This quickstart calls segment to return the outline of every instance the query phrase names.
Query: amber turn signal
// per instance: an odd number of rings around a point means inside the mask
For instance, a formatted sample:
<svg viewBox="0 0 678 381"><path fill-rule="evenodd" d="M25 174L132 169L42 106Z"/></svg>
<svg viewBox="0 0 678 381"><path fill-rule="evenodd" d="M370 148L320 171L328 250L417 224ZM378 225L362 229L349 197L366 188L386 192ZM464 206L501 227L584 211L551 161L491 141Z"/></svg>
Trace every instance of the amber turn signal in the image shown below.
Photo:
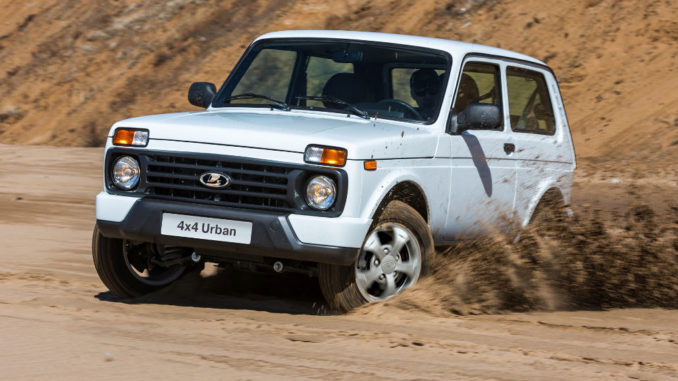
<svg viewBox="0 0 678 381"><path fill-rule="evenodd" d="M321 163L331 165L337 166L341 166L345 165L346 159L346 151L344 150L325 148L323 151L321 158Z"/></svg>
<svg viewBox="0 0 678 381"><path fill-rule="evenodd" d="M148 144L149 130L131 129L123 128L119 128L115 130L113 138L113 145L134 146L145 146Z"/></svg>
<svg viewBox="0 0 678 381"><path fill-rule="evenodd" d="M368 171L373 171L377 169L377 161L375 160L368 160L364 161L364 169Z"/></svg>
<svg viewBox="0 0 678 381"><path fill-rule="evenodd" d="M339 148L315 146L308 146L305 152L304 158L306 162L312 163L323 164L334 166L344 166L346 162L347 152L345 149Z"/></svg>

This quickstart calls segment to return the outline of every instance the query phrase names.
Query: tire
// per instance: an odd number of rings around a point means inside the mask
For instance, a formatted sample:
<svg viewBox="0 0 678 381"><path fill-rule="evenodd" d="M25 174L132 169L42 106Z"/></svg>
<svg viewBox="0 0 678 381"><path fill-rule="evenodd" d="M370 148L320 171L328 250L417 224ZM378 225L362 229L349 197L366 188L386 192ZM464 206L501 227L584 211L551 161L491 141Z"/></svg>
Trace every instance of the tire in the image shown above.
<svg viewBox="0 0 678 381"><path fill-rule="evenodd" d="M178 279L186 273L188 265L175 265L168 267L157 267L150 271L146 270L148 275L144 276L134 268L128 259L129 243L123 240L104 237L95 225L92 241L92 251L94 266L101 280L108 289L122 299L137 298L162 289ZM144 244L137 250L148 250L148 245Z"/></svg>
<svg viewBox="0 0 678 381"><path fill-rule="evenodd" d="M391 201L371 226L355 263L351 266L341 266L325 264L319 264L318 274L320 288L330 308L336 311L346 312L370 302L378 302L393 297L412 285L422 276L427 275L435 254L433 239L427 224L420 214L410 206L400 201ZM399 245L400 249L390 250Z"/></svg>
<svg viewBox="0 0 678 381"><path fill-rule="evenodd" d="M538 204L531 218L528 226L531 231L542 237L556 237L563 232L562 231L568 219L568 215L567 208L561 197L543 197Z"/></svg>

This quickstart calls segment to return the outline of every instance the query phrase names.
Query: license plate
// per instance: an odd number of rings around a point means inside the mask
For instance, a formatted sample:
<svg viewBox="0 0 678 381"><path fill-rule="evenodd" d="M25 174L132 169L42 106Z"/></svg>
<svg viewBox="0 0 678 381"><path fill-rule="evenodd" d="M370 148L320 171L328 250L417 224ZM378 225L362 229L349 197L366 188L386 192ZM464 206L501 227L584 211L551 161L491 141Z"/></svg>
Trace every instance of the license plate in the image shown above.
<svg viewBox="0 0 678 381"><path fill-rule="evenodd" d="M167 213L163 213L161 229L161 234L171 236L209 240L246 244L250 244L252 232L252 222L240 221L183 215Z"/></svg>

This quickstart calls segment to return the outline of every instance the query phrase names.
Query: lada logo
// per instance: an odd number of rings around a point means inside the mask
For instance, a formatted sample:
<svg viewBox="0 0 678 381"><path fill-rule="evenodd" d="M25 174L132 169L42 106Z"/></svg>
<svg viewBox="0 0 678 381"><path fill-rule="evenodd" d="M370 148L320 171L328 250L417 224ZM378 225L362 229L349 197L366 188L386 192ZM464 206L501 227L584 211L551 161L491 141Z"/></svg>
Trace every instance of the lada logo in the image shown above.
<svg viewBox="0 0 678 381"><path fill-rule="evenodd" d="M231 178L227 175L219 173L213 172L207 172L202 174L201 174L199 179L202 184L207 187L220 189L225 188L229 186L231 182Z"/></svg>

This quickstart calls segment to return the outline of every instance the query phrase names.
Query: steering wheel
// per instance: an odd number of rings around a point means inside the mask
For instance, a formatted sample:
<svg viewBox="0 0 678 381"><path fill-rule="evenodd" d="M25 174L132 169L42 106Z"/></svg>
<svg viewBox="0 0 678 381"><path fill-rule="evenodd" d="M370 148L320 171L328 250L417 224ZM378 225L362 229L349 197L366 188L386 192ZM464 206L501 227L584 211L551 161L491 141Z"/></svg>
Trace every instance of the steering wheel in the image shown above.
<svg viewBox="0 0 678 381"><path fill-rule="evenodd" d="M409 113L412 117L411 119L423 120L424 119L418 111L413 107L407 103L401 100L395 99L382 99L377 102L378 105L386 106L388 110L401 111L407 115Z"/></svg>

